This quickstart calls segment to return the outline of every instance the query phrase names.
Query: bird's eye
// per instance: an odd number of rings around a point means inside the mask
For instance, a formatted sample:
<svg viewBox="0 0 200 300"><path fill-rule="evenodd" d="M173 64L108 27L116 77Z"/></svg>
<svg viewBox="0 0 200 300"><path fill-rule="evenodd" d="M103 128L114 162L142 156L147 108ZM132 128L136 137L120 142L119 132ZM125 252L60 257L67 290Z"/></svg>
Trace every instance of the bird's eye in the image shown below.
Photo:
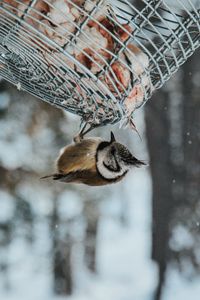
<svg viewBox="0 0 200 300"><path fill-rule="evenodd" d="M111 155L113 155L113 157L116 152L116 150L113 146L113 148L111 148Z"/></svg>

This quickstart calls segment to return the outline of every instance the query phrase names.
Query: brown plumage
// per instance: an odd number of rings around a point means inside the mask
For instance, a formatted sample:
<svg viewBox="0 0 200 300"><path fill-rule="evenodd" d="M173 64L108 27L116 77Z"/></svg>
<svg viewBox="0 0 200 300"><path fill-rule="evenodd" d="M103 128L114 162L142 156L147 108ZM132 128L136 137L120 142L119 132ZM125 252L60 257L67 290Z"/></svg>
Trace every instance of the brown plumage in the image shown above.
<svg viewBox="0 0 200 300"><path fill-rule="evenodd" d="M100 138L87 138L89 139L84 139L78 143L65 147L63 152L57 161L57 166L60 178L53 178L59 180L62 182L70 182L83 183L89 185L97 186L102 185L108 184L110 183L98 174L96 167L96 156L97 148L102 141Z"/></svg>
<svg viewBox="0 0 200 300"><path fill-rule="evenodd" d="M57 160L57 167L58 173L42 177L43 179L52 177L55 180L67 183L73 182L74 183L81 183L93 186L99 186L114 183L120 181L127 173L131 165L138 166L145 164L143 162L136 159L125 146L116 142L113 133L111 133L111 140L108 142L98 138L88 138L79 140L72 144L67 146L62 150L60 155Z"/></svg>

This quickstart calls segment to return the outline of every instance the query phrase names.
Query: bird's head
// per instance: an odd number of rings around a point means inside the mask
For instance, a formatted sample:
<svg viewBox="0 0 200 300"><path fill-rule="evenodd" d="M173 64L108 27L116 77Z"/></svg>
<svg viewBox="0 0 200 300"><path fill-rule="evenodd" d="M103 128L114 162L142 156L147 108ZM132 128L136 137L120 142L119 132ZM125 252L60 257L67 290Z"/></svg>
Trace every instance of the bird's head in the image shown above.
<svg viewBox="0 0 200 300"><path fill-rule="evenodd" d="M101 176L102 176L106 179L110 180L114 180L119 177L125 175L131 167L138 167L145 164L145 163L135 158L127 148L123 145L117 142L113 133L112 131L110 141L102 141L99 145L96 158L97 160L97 169Z"/></svg>

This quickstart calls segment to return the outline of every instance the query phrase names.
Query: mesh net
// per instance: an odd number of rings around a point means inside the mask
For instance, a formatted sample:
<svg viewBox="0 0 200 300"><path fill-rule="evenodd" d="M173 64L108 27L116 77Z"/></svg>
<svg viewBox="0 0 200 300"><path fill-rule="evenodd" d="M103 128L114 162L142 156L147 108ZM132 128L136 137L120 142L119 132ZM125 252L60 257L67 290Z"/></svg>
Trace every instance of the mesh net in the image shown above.
<svg viewBox="0 0 200 300"><path fill-rule="evenodd" d="M20 89L25 90L50 103L73 113L80 115L85 122L97 125L113 124L119 121L126 122L131 120L134 111L145 103L151 96L154 90L160 88L200 45L200 1L185 0L181 1L159 0L149 0L137 1L139 5L123 0L112 1L106 0L28 0L23 1L11 0L0 1L0 75L4 78L13 83Z"/></svg>

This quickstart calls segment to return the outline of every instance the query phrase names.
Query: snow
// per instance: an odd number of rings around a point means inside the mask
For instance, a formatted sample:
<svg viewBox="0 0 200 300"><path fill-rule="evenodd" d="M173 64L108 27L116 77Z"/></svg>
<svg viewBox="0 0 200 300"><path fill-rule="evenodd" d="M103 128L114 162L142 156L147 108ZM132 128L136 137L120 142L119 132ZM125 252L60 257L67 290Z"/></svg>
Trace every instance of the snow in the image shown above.
<svg viewBox="0 0 200 300"><path fill-rule="evenodd" d="M0 190L0 223L3 223L11 219L13 215L14 211L14 202L12 197L6 191Z"/></svg>
<svg viewBox="0 0 200 300"><path fill-rule="evenodd" d="M19 167L29 159L28 153L31 153L32 146L31 139L26 136L28 135L23 134L19 134L16 138L12 140L12 144L9 140L7 142L2 140L0 140L0 156L4 162L5 166L11 169L14 169ZM12 151L14 147L15 151Z"/></svg>
<svg viewBox="0 0 200 300"><path fill-rule="evenodd" d="M34 242L28 242L21 236L26 225L16 223L15 234L11 244L6 248L0 247L0 263L9 261L8 271L0 272L0 299L7 300L128 300L151 300L158 281L158 272L157 267L151 259L151 231L152 227L151 212L151 179L148 166L130 172L124 181L115 185L105 188L91 188L80 186L75 190L71 188L64 190L58 195L50 189L48 183L27 179L16 187L17 195L31 206L34 216ZM33 161L36 170L40 170L46 162L41 162L38 152L43 153L42 158L55 139L51 129L39 130L35 137L38 147L34 150L34 142L22 131L23 125L10 120L9 122L0 123L1 128L0 135L0 158L4 164L12 169L22 165L32 169ZM76 238L73 255L76 283L73 295L69 297L56 297L53 293L52 287L53 285L51 256L52 238L57 232L58 229L60 234L64 239L67 230L71 237ZM83 208L83 201L94 198L99 205L100 219L97 246L97 275L92 275L83 264L83 250L81 246L85 224L82 216ZM200 277L190 282L186 281L172 266L167 272L167 279L162 300L185 300L189 297L193 300L199 299L200 291ZM139 131L142 136L142 141L131 131L117 131L121 141L127 141L125 136L129 136L128 140L135 156L148 162L148 155L144 137L145 131L143 114L142 109L134 115ZM0 224L8 220L12 220L17 200L12 198L6 191L0 189ZM169 245L175 250L184 247L192 247L193 243L192 237L183 226L177 226ZM49 216L53 213L55 201L59 203L57 212L62 223L66 220L66 227L61 230L61 223L55 224L55 232L49 225ZM9 100L7 99L2 106L6 106ZM176 184L176 179L172 178L172 183ZM199 228L199 220L194 224ZM15 129L15 136L11 134ZM50 148L54 153L55 149ZM124 216L121 215L123 210Z"/></svg>
<svg viewBox="0 0 200 300"><path fill-rule="evenodd" d="M176 251L180 251L180 250L185 248L186 249L190 249L193 245L194 247L194 242L193 237L186 227L185 227L181 225L177 225L174 229L172 233L172 236L170 241L170 245L171 249L175 250Z"/></svg>
<svg viewBox="0 0 200 300"><path fill-rule="evenodd" d="M176 269L171 266L167 273L167 282L166 282L164 291L163 298L162 300L186 300L190 299L195 300L199 300L200 290L200 277L198 276L192 279L193 280L187 280L189 279L183 277Z"/></svg>
<svg viewBox="0 0 200 300"><path fill-rule="evenodd" d="M109 188L93 188L89 189L82 186L78 187L77 192L69 189L60 193L57 200L46 184L39 184L28 179L18 185L17 190L18 195L29 203L36 218L34 225L35 240L33 244L26 243L20 235L20 230L10 245L8 254L12 268L8 271L12 286L10 290L5 289L2 278L2 273L0 273L0 291L1 299L8 300L55 300L63 298L53 296L52 285L52 268L48 253L51 248L51 233L48 228L48 216L52 213L54 200L59 202L59 208L58 213L61 220L72 220L67 226L70 233L81 242L83 235L84 221L82 217L83 201L95 196L99 204L100 214L97 255L97 275L90 274L83 264L81 257L83 254L81 248L74 252L74 259L77 255L75 269L76 285L74 294L68 299L73 300L91 299L96 300L121 300L125 299L149 300L157 282L157 270L150 258L151 240L151 182L148 167L133 170L127 177L125 181ZM31 141L22 134L18 134L12 144L17 151L7 163L11 167L26 163L26 155L30 150L30 157L34 157ZM140 140L131 131L129 135L134 139L134 150L139 158L147 157L147 153L145 143L141 144ZM6 156L14 150L2 138L1 142L3 147L0 152L0 157L6 161ZM6 216L11 218L13 201L8 199L6 203L8 207L6 211L3 199L0 203ZM126 207L125 212L126 224L120 221L120 216L123 206ZM144 131L143 119L141 114L138 118L140 132ZM8 196L1 191L0 198L7 200ZM102 200L102 192L109 196ZM58 230L61 225L56 224ZM9 206L9 200L12 205Z"/></svg>
<svg viewBox="0 0 200 300"><path fill-rule="evenodd" d="M10 100L10 98L8 94L9 93L4 92L2 93L0 93L0 110L3 109L7 108L9 104Z"/></svg>
<svg viewBox="0 0 200 300"><path fill-rule="evenodd" d="M65 191L60 195L59 200L59 208L58 212L60 217L63 219L69 219L77 216L81 214L83 207L82 203L81 202L80 196L74 192L70 191Z"/></svg>
<svg viewBox="0 0 200 300"><path fill-rule="evenodd" d="M53 196L51 190L44 186L38 184L38 182L32 183L34 182L28 181L21 184L19 184L17 188L18 195L26 200L32 207L33 212L37 215L42 216L48 216L53 210Z"/></svg>

